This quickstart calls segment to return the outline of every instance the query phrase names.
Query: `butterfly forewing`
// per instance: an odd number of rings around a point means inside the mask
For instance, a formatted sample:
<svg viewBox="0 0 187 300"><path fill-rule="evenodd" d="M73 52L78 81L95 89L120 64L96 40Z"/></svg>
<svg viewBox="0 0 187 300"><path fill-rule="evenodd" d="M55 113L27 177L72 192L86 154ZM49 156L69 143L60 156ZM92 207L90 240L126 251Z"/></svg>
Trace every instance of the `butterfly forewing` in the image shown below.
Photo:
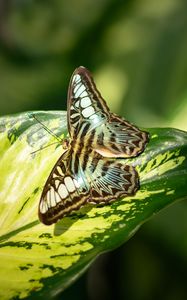
<svg viewBox="0 0 187 300"><path fill-rule="evenodd" d="M91 75L89 71L83 67L79 67L79 68L75 70L70 81L68 92L68 125L70 136L73 137L76 135L83 123L87 122L86 123L90 125L90 128L94 128L104 123L109 115L109 110L105 101L101 96L101 95L97 89Z"/></svg>
<svg viewBox="0 0 187 300"><path fill-rule="evenodd" d="M59 219L68 214L74 210L78 210L87 200L89 196L89 192L87 187L85 185L83 180L75 174L74 175L69 171L69 161L71 158L69 149L62 155L56 164L51 173L46 183L40 200L39 209L39 217L42 222L47 225L54 223Z"/></svg>
<svg viewBox="0 0 187 300"><path fill-rule="evenodd" d="M135 194L139 187L139 180L137 172L133 166L123 164L110 159L116 157L134 157L143 152L148 139L148 133L141 130L127 121L111 113L105 101L101 96L88 70L83 67L79 67L73 74L70 83L68 93L68 108L67 112L68 116L68 127L70 138L69 148L58 161L52 171L44 187L39 206L39 217L42 222L47 225L55 222L59 219L73 211L78 209L87 202L94 203L107 203L115 200L119 198Z"/></svg>
<svg viewBox="0 0 187 300"><path fill-rule="evenodd" d="M92 130L96 132L97 139L94 140L92 147L101 154L108 157L132 157L138 155L143 151L148 140L148 133L141 130L127 121L110 112L109 108L96 87L92 77L89 71L83 67L79 67L73 74L70 83L68 95L68 123L70 134L73 137L79 135L82 125L86 123L86 128L82 135L83 138Z"/></svg>

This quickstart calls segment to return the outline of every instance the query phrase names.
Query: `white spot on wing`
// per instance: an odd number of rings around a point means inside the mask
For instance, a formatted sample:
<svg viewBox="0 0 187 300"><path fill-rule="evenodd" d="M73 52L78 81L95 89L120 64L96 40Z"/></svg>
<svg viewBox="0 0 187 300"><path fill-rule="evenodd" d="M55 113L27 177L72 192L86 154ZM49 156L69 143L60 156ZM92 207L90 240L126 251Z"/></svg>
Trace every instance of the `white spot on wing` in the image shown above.
<svg viewBox="0 0 187 300"><path fill-rule="evenodd" d="M71 115L71 118L75 118L80 115L79 114L79 113L75 113Z"/></svg>
<svg viewBox="0 0 187 300"><path fill-rule="evenodd" d="M43 201L41 201L40 206L40 211L43 215L44 214L46 213L48 209L46 203Z"/></svg>
<svg viewBox="0 0 187 300"><path fill-rule="evenodd" d="M84 182L81 176L80 176L78 177L77 178L77 183L79 189L81 186L84 186Z"/></svg>
<svg viewBox="0 0 187 300"><path fill-rule="evenodd" d="M60 175L63 176L64 175L60 166L57 166L57 170Z"/></svg>
<svg viewBox="0 0 187 300"><path fill-rule="evenodd" d="M77 74L74 76L72 81L74 82L78 82L81 78L79 74Z"/></svg>
<svg viewBox="0 0 187 300"><path fill-rule="evenodd" d="M80 81L80 83L76 85L74 89L74 93L76 93L79 88L81 87L82 83Z"/></svg>
<svg viewBox="0 0 187 300"><path fill-rule="evenodd" d="M88 95L88 94L86 90L81 94L81 98L89 96Z"/></svg>
<svg viewBox="0 0 187 300"><path fill-rule="evenodd" d="M80 186L79 182L75 179L73 179L73 181L75 185L76 188L79 188Z"/></svg>
<svg viewBox="0 0 187 300"><path fill-rule="evenodd" d="M79 108L80 104L80 103L79 99L77 102L76 100L75 107Z"/></svg>
<svg viewBox="0 0 187 300"><path fill-rule="evenodd" d="M55 180L55 186L57 190L58 188L58 187L60 183L60 181L59 180Z"/></svg>
<svg viewBox="0 0 187 300"><path fill-rule="evenodd" d="M85 108L91 105L91 101L89 97L85 97L81 99L81 107L84 108Z"/></svg>
<svg viewBox="0 0 187 300"><path fill-rule="evenodd" d="M63 184L62 183L59 187L58 192L61 198L64 199L68 196L68 192L65 185Z"/></svg>
<svg viewBox="0 0 187 300"><path fill-rule="evenodd" d="M91 123L96 124L100 122L101 120L97 114L94 114L89 117L89 119L93 122Z"/></svg>
<svg viewBox="0 0 187 300"><path fill-rule="evenodd" d="M51 207L51 203L50 199L51 201L50 193L50 189L47 193L46 198L47 196L47 204L49 208Z"/></svg>
<svg viewBox="0 0 187 300"><path fill-rule="evenodd" d="M51 206L54 207L56 206L55 193L55 191L53 187L51 187Z"/></svg>
<svg viewBox="0 0 187 300"><path fill-rule="evenodd" d="M59 193L55 193L56 199L56 200L57 203L61 202L61 199L59 195L57 194Z"/></svg>
<svg viewBox="0 0 187 300"><path fill-rule="evenodd" d="M83 85L81 85L81 86L75 94L75 98L78 98L85 90L85 86Z"/></svg>
<svg viewBox="0 0 187 300"><path fill-rule="evenodd" d="M94 108L91 106L90 106L86 108L82 111L83 116L86 118L87 118L94 114L95 112Z"/></svg>
<svg viewBox="0 0 187 300"><path fill-rule="evenodd" d="M64 182L66 186L66 188L67 188L69 192L71 192L75 191L75 186L71 177L70 176L66 176L68 177L65 177Z"/></svg>

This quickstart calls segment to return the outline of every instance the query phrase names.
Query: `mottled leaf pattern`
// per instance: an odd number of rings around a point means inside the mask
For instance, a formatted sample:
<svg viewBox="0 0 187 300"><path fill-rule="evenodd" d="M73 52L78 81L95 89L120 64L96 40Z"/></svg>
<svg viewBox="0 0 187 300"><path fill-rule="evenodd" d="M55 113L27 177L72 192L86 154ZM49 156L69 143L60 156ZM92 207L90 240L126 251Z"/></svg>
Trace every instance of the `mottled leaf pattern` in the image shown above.
<svg viewBox="0 0 187 300"><path fill-rule="evenodd" d="M46 226L39 222L37 214L38 203L46 178L62 153L62 147L54 145L31 155L30 153L39 148L53 143L54 139L36 122L28 118L28 113L10 117L0 118L0 229L1 233L0 254L0 299L14 299L18 298L41 299L52 298L79 277L95 258L101 253L116 248L132 236L142 223L164 207L178 200L187 198L186 188L187 184L187 134L181 131L173 129L147 129L150 133L150 141L142 155L129 159L128 164L134 166L140 175L140 187L135 196L125 198L104 206L98 206L88 205L52 226ZM56 134L62 138L66 137L67 133L66 124L66 112L37 112L37 117ZM127 160L121 159L117 161L125 167Z"/></svg>

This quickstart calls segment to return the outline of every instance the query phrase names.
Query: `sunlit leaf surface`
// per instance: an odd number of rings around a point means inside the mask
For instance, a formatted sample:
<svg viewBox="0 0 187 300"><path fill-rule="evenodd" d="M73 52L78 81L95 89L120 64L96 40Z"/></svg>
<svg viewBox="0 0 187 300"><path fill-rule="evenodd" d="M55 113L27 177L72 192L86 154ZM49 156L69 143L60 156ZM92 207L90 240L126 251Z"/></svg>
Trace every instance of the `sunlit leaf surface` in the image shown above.
<svg viewBox="0 0 187 300"><path fill-rule="evenodd" d="M100 253L116 248L130 238L145 221L161 209L177 200L187 198L187 133L174 129L148 129L151 138L145 152L136 158L130 160L124 159L119 161L133 164L138 170L140 177L140 189L135 196L119 200L110 205L98 207L91 205L87 205L75 213L63 219L53 226L45 226L38 221L37 210L42 188L53 166L63 151L61 144L54 144L55 140L27 112L14 116L8 116L0 119L0 226L1 235L0 254L0 298L5 299L30 297L36 299L43 297L52 297L64 289L78 277ZM63 138L67 136L66 118L66 112L36 112L37 117L51 130L57 135ZM32 152L51 144L52 145L40 151Z"/></svg>

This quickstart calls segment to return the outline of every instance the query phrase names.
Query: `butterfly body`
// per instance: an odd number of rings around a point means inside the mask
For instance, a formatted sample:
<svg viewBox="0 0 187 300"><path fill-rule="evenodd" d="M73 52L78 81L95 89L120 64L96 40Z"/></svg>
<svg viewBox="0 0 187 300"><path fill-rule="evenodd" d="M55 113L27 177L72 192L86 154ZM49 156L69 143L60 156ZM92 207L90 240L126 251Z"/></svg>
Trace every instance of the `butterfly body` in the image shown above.
<svg viewBox="0 0 187 300"><path fill-rule="evenodd" d="M86 203L106 203L114 201L118 198L135 194L139 187L139 181L137 172L133 166L122 164L113 158L120 157L127 158L137 156L143 151L148 140L148 134L116 115L111 113L106 103L96 88L95 84L88 70L83 67L79 67L73 74L70 83L68 93L68 129L70 138L67 148L55 165L44 187L40 201L39 208L39 217L42 222L47 225L54 223L59 219L73 211L78 209Z"/></svg>

